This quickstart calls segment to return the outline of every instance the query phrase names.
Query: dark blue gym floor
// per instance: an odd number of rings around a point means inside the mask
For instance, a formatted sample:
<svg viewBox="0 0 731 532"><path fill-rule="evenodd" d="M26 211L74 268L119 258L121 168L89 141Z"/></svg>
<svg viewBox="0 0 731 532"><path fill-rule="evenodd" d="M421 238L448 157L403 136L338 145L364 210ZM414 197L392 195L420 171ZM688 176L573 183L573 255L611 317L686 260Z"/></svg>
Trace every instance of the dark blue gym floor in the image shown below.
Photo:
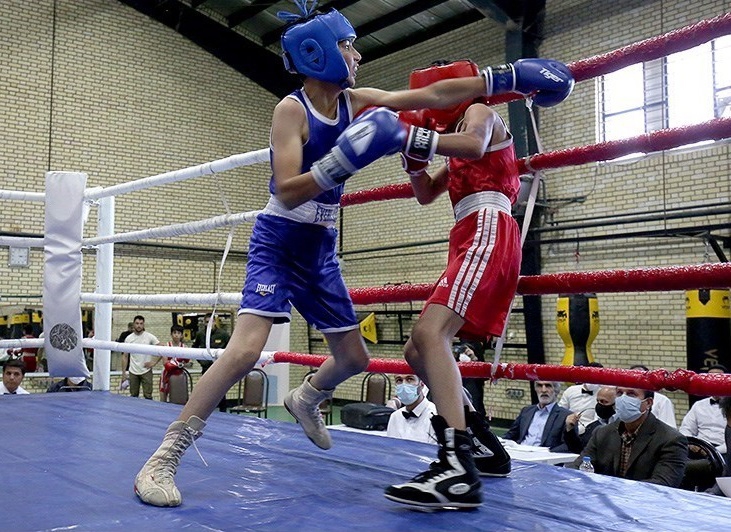
<svg viewBox="0 0 731 532"><path fill-rule="evenodd" d="M510 478L484 480L484 506L475 512L423 512L411 510L386 500L381 493L387 485L406 479L427 467L436 449L430 445L361 434L333 431L334 447L322 452L308 441L297 424L215 412L197 446L209 465L205 466L192 448L185 456L176 480L185 500L179 508L157 508L141 504L133 493L133 476L159 443L165 429L182 407L100 392L81 392L0 397L0 416L5 450L0 469L4 483L0 530L16 531L63 530L86 531L246 530L317 531L367 530L372 531L585 531L589 530L724 531L731 521L731 503L729 499L577 472L554 466L515 461Z"/></svg>

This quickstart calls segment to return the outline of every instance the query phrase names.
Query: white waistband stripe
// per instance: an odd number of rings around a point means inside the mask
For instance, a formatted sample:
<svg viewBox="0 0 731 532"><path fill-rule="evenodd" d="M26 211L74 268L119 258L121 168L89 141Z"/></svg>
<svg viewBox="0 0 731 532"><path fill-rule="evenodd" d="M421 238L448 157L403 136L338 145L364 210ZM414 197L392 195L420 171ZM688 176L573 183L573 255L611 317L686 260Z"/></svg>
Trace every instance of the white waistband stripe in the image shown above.
<svg viewBox="0 0 731 532"><path fill-rule="evenodd" d="M494 191L482 191L470 195L464 198L457 203L454 208L455 220L459 221L468 215L481 209L492 209L504 212L509 215L511 214L511 204L509 199L504 194Z"/></svg>
<svg viewBox="0 0 731 532"><path fill-rule="evenodd" d="M271 196L262 214L266 214L286 218L297 222L314 224L326 227L334 227L336 222L339 209L339 205L325 204L311 200L304 203L293 209L289 209L274 196Z"/></svg>

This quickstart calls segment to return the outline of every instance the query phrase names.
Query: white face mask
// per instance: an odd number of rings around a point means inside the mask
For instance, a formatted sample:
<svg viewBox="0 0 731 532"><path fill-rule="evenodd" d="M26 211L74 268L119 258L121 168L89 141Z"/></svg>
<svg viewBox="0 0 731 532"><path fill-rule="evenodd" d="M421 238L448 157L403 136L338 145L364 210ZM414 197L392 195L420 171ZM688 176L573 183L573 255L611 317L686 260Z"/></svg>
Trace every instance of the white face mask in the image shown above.
<svg viewBox="0 0 731 532"><path fill-rule="evenodd" d="M403 405L410 405L414 403L419 397L419 390L417 385L410 384L406 383L401 383L396 386L396 395Z"/></svg>
<svg viewBox="0 0 731 532"><path fill-rule="evenodd" d="M644 400L624 394L617 397L615 403L616 414L620 420L626 423L635 421L641 417L643 413L641 410L641 405Z"/></svg>
<svg viewBox="0 0 731 532"><path fill-rule="evenodd" d="M598 391L600 389L601 385L597 384L585 383L584 385L585 389L589 391L594 392Z"/></svg>

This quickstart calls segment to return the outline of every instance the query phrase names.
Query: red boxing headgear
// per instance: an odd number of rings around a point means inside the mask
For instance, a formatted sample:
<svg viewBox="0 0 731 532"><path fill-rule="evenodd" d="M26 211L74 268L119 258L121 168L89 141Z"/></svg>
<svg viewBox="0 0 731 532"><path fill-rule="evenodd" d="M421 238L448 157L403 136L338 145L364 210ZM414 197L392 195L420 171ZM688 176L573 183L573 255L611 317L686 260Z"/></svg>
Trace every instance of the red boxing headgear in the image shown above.
<svg viewBox="0 0 731 532"><path fill-rule="evenodd" d="M409 82L409 89L421 88L443 79L479 76L479 70L476 64L469 60L460 60L440 65L433 65L425 68L413 70L410 75ZM453 130L461 116L474 101L469 100L449 109L424 109L424 114L428 121L426 125L440 133L447 132Z"/></svg>

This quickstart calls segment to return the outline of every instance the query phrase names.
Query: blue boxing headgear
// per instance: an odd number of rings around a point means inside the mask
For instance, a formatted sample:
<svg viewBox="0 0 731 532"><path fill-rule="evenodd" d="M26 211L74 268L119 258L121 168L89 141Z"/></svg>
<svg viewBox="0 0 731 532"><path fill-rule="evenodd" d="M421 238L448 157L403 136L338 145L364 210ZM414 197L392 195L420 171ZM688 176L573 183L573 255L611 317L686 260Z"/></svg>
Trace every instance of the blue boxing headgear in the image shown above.
<svg viewBox="0 0 731 532"><path fill-rule="evenodd" d="M344 40L354 40L356 36L354 29L346 17L334 9L325 14L319 14L287 28L282 35L281 40L285 68L290 72L337 84L342 88L347 88L348 82L349 70L337 43Z"/></svg>

